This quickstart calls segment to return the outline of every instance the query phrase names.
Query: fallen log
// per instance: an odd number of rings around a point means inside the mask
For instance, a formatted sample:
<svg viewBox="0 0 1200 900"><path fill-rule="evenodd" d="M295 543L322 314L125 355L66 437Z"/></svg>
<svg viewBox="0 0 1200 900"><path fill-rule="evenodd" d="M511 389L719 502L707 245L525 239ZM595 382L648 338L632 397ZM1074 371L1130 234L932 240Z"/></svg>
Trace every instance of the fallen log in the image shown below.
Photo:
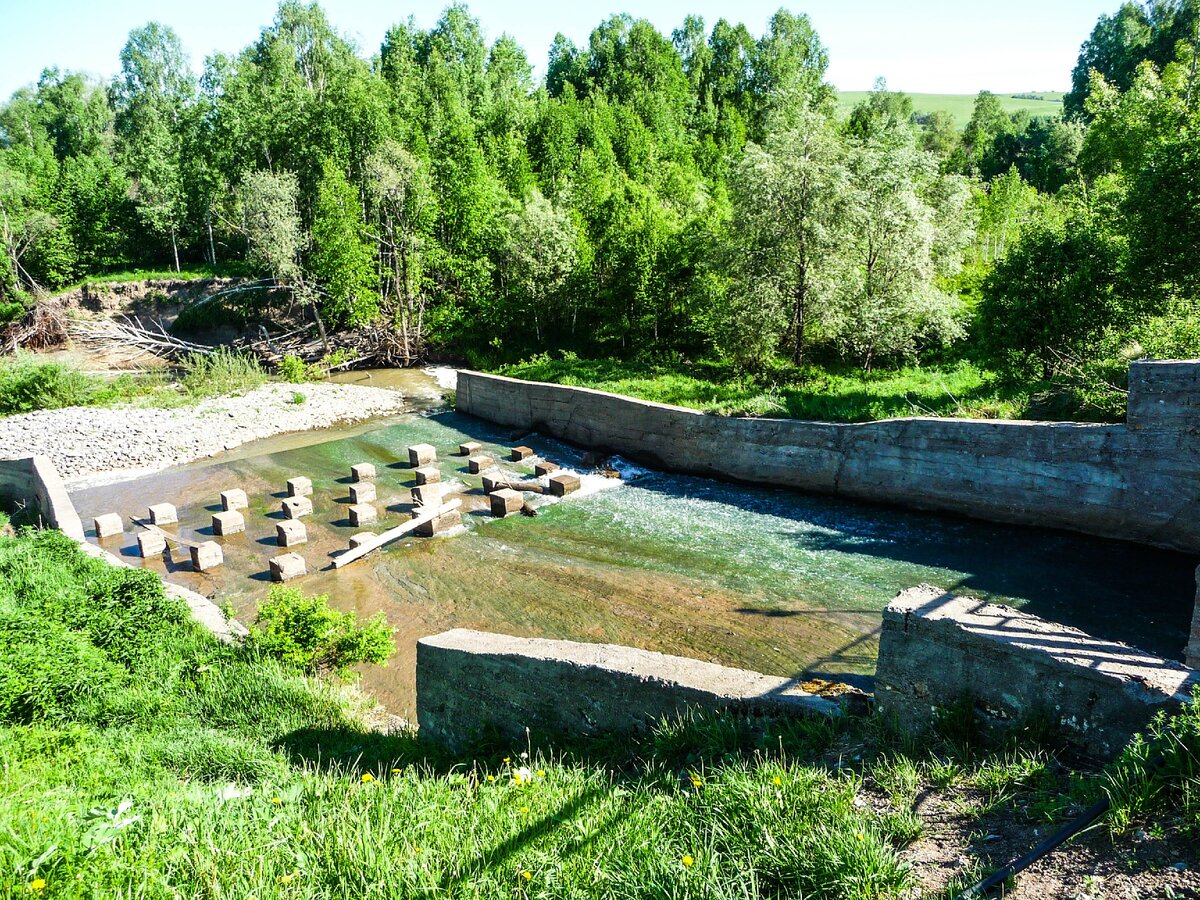
<svg viewBox="0 0 1200 900"><path fill-rule="evenodd" d="M378 549L412 531L421 525L461 506L461 500L452 500L437 509L419 516L401 525L384 532L353 549L348 550L333 559L333 568L340 568L358 560L373 550Z"/></svg>

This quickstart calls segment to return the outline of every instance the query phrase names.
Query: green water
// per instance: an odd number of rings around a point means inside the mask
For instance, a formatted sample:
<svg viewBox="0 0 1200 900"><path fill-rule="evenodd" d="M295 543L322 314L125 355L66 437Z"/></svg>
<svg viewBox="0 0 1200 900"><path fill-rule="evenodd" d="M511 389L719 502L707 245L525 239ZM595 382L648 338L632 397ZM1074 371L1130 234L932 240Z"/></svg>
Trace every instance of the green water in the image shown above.
<svg viewBox="0 0 1200 900"><path fill-rule="evenodd" d="M251 495L247 533L222 539L227 565L208 574L192 573L186 561L138 559L133 530L103 545L219 600L228 600L245 620L269 587L267 560L282 552L273 539L284 482L294 474L313 479L315 514L306 519L311 543L298 548L308 562L305 590L330 594L335 605L367 614L383 609L396 629L399 652L388 669L368 673L364 684L400 715L412 712L414 641L425 635L460 626L524 635L617 642L790 676L813 675L867 681L874 667L881 610L898 591L923 582L990 601L1005 603L1167 656L1180 657L1191 613L1196 560L1180 554L1052 531L1018 528L641 470L615 459L624 481L588 474L585 495L540 505L537 517L489 518L479 478L466 473L465 459L451 455L461 441L476 440L500 460L516 437L471 417L445 413L406 415L368 427L268 440L217 459L126 482L80 489L72 493L85 522L103 511L142 516L149 504L168 500L180 508L182 535L204 537L220 491L241 486ZM340 571L324 568L357 530L346 519L349 466L365 460L377 464L380 520L367 528L378 532L409 519L408 489L413 482L405 448L422 441L438 447L440 471L464 504L464 530L436 539L409 538ZM522 464L503 463L508 471L529 477L537 457L581 470L578 450L534 435L519 437L540 455Z"/></svg>

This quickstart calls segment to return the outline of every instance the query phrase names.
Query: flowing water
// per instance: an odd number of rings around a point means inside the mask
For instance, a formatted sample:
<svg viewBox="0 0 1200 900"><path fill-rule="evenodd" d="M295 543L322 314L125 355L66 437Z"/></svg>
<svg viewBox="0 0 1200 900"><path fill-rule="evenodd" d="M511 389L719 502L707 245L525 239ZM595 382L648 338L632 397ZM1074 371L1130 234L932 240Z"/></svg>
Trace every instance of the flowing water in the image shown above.
<svg viewBox="0 0 1200 900"><path fill-rule="evenodd" d="M269 590L268 558L283 553L274 540L286 478L305 474L314 482L314 514L306 519L310 543L295 549L306 557L310 574L298 583L307 592L329 593L334 606L368 615L382 609L397 630L398 653L387 668L367 670L363 685L398 715L412 714L415 640L458 626L522 635L620 643L788 676L810 675L866 682L874 669L881 610L898 591L920 583L1014 606L1170 657L1181 657L1191 614L1196 560L1185 555L1053 531L1005 526L802 494L648 471L616 458L620 481L583 469L580 450L537 435L518 436L539 455L502 468L529 478L539 457L585 473L585 489L559 502L534 497L539 515L491 519L479 480L454 453L460 441L475 440L500 461L516 436L476 419L444 410L439 388L426 374L408 372L351 373L343 379L400 389L413 401L411 413L359 426L275 437L205 461L128 481L80 487L71 493L85 522L103 511L142 516L151 503L172 502L180 509L179 534L211 539L210 518L221 491L240 486L250 495L246 533L221 539L227 564L206 574L192 573L186 558L139 560L134 529L102 545L231 606L244 621L252 620L255 603ZM357 529L347 519L349 468L360 461L377 464L380 520L366 528L379 532L409 519L407 447L420 442L437 446L442 475L463 502L463 530L433 539L410 537L341 570L327 568Z"/></svg>

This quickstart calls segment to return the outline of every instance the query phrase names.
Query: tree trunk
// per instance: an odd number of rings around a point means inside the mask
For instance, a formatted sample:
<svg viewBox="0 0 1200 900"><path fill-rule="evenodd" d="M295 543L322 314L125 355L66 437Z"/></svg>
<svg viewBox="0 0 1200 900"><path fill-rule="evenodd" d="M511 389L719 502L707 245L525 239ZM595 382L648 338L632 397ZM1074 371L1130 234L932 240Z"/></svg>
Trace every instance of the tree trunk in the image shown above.
<svg viewBox="0 0 1200 900"><path fill-rule="evenodd" d="M181 271L177 246L176 232L174 226L171 227L171 240L175 267L175 271L178 273Z"/></svg>
<svg viewBox="0 0 1200 900"><path fill-rule="evenodd" d="M207 228L210 256L210 263L215 267L217 262L216 258L211 219L207 223Z"/></svg>
<svg viewBox="0 0 1200 900"><path fill-rule="evenodd" d="M806 322L806 296L807 290L804 276L802 272L801 279L796 289L793 304L791 328L793 336L793 350L792 359L793 363L799 365L803 360L805 347L804 342Z"/></svg>

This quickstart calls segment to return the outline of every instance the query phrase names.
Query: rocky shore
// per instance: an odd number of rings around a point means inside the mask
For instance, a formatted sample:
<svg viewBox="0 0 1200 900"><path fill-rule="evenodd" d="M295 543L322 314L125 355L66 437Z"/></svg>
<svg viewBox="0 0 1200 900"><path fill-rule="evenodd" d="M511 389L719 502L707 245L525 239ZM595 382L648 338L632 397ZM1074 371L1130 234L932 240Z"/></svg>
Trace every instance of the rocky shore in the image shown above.
<svg viewBox="0 0 1200 900"><path fill-rule="evenodd" d="M252 441L281 433L322 428L402 411L409 404L399 391L359 386L322 383L299 385L270 384L239 396L213 398L193 405L170 409L123 407L78 407L42 411L0 419L0 459L42 454L51 457L63 479L69 481L121 470L155 470L214 455ZM297 394L305 396L303 402L294 402Z"/></svg>

